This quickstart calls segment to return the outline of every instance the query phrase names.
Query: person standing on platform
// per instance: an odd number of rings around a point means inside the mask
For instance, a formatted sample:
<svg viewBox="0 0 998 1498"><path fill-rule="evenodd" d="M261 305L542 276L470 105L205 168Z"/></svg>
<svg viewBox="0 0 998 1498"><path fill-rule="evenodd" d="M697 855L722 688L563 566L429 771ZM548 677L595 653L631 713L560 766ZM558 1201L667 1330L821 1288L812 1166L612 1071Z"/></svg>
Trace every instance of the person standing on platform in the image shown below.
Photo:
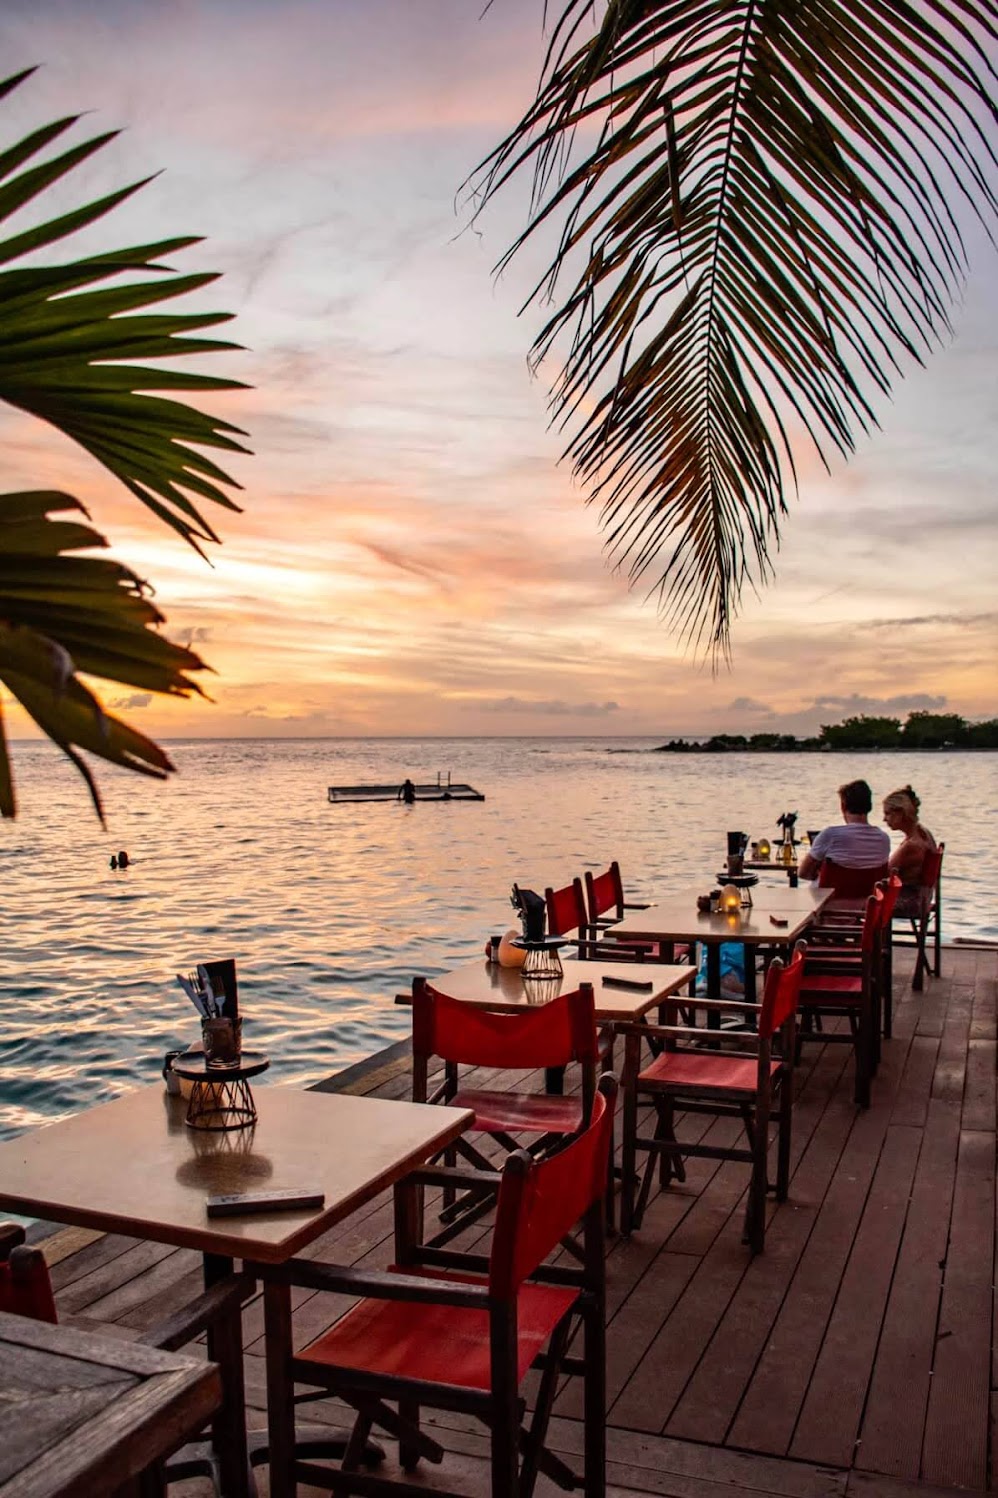
<svg viewBox="0 0 998 1498"><path fill-rule="evenodd" d="M407 805L413 805L416 798L415 787L411 779L406 778L403 783L398 792L397 799Z"/></svg>
<svg viewBox="0 0 998 1498"><path fill-rule="evenodd" d="M823 861L828 858L840 867L860 869L877 868L887 865L891 850L890 838L882 828L870 825L868 819L872 806L872 792L866 780L856 780L839 787L839 794L843 823L826 827L814 840L809 851L802 858L799 865L799 878L809 880L817 879Z"/></svg>

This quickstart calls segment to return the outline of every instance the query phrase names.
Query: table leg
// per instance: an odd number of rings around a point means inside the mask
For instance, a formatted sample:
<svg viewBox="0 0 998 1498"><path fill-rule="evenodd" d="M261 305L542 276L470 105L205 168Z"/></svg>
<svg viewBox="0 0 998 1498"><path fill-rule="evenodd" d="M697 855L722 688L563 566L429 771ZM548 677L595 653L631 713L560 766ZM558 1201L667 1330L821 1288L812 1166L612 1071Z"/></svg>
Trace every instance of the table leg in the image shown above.
<svg viewBox="0 0 998 1498"><path fill-rule="evenodd" d="M754 1003L757 1001L756 965L755 948L746 943L743 947L743 964L745 977L744 982L744 996L746 1001Z"/></svg>
<svg viewBox="0 0 998 1498"><path fill-rule="evenodd" d="M219 1463L222 1492L227 1498L248 1498L253 1489L247 1445L241 1314L225 1318L224 1324L209 1327L207 1333L208 1358L218 1363L222 1374L223 1404L212 1423L212 1436ZM203 1257L204 1284L206 1289L233 1273L232 1257L207 1253Z"/></svg>
<svg viewBox="0 0 998 1498"><path fill-rule="evenodd" d="M706 969L706 983L707 997L713 1000L721 1000L721 955L720 944L716 942L706 943L707 954ZM721 1011L713 1008L707 1012L707 1028L721 1030ZM714 1042L709 1042L712 1048L718 1048Z"/></svg>
<svg viewBox="0 0 998 1498"><path fill-rule="evenodd" d="M271 1498L296 1498L293 1385L291 1381L292 1337L291 1289L289 1285L268 1281L264 1282L264 1295L268 1417L269 1478Z"/></svg>

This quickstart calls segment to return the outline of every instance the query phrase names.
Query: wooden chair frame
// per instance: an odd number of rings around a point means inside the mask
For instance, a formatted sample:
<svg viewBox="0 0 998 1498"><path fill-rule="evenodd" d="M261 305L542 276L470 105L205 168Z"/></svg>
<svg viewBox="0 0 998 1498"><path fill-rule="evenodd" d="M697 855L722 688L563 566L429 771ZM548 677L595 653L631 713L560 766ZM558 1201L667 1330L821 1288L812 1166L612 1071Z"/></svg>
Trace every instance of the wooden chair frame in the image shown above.
<svg viewBox="0 0 998 1498"><path fill-rule="evenodd" d="M530 1498L540 1471L565 1489L581 1487L587 1498L604 1498L606 1385L604 1183L596 1178L582 1217L582 1243L569 1235L557 1264L537 1263L519 1280L520 1269L506 1263L510 1223L525 1206L532 1175L558 1163L558 1156L542 1163L517 1150L488 1184L500 1192L492 1254L459 1253L420 1242L421 1193L450 1174L435 1166L414 1171L395 1187L397 1268L388 1272L355 1271L303 1260L251 1267L267 1284L285 1287L279 1311L277 1295L267 1298L269 1347L291 1348L290 1286L387 1301L484 1312L488 1318L491 1387L482 1389L354 1366L344 1367L291 1351L281 1367L268 1350L268 1400L286 1451L292 1454L295 1479L342 1493L427 1495L426 1485L368 1475L358 1469L371 1459L368 1437L376 1425L398 1440L402 1472L412 1472L422 1457L439 1464L445 1451L419 1424L422 1407L446 1409L477 1417L489 1428L492 1498ZM532 1366L542 1372L533 1417L527 1429L517 1373L518 1303L524 1283L562 1287L574 1292L574 1300ZM303 1460L295 1439L294 1406L332 1395L339 1397L357 1413L337 1470ZM567 1373L584 1379L584 1474L581 1479L543 1443L560 1378ZM602 1129L602 1170L605 1175L612 1150L612 1115L618 1083L609 1075L600 1080L601 1106L590 1125ZM569 1346L577 1323L583 1332L582 1356L569 1356ZM583 1134L564 1146L564 1156L589 1143ZM443 1498L459 1498L454 1492L433 1488ZM295 1395L295 1386L308 1386L309 1392Z"/></svg>
<svg viewBox="0 0 998 1498"><path fill-rule="evenodd" d="M217 1491L250 1493L256 1491L248 1468L243 1469L245 1446L245 1406L241 1310L255 1290L255 1280L247 1273L224 1277L167 1320L138 1338L141 1343L165 1351L176 1351L207 1333L211 1338L210 1356L220 1369L224 1405L212 1422L214 1450L200 1443L183 1447L178 1457L155 1464L137 1480L136 1492L143 1498L156 1498L165 1492L167 1483L202 1475L210 1476ZM9 1265L12 1281L27 1287L49 1278L43 1250L26 1244L24 1227L14 1223L0 1223L0 1263Z"/></svg>
<svg viewBox="0 0 998 1498"><path fill-rule="evenodd" d="M783 1202L788 1193L793 1097L793 1074L796 1057L796 993L803 970L805 942L797 942L791 963L786 966L778 956L769 965L763 1002L697 999L696 1007L716 1011L733 1011L745 1016L745 1029L722 1031L673 1024L653 1026L631 1024L619 1027L626 1033L623 1081L623 1122L621 1231L626 1235L640 1227L650 1192L656 1161L662 1188L674 1177L685 1181L684 1156L740 1160L752 1166L744 1237L754 1253L763 1251L768 1176L769 1126L776 1097L778 1128L776 1199ZM706 1085L644 1075L641 1071L641 1042L651 1036L662 1042L667 1053L709 1045L721 1070L726 1062L756 1060L755 1080L753 1086ZM740 1118L748 1137L748 1148L677 1141L673 1121L677 1106L687 1113ZM771 1012L781 984L790 986L791 1007L775 1031L760 1022L764 1012ZM643 1098L653 1103L656 1121L654 1135L639 1133L638 1106ZM650 1156L640 1179L637 1164L638 1150Z"/></svg>

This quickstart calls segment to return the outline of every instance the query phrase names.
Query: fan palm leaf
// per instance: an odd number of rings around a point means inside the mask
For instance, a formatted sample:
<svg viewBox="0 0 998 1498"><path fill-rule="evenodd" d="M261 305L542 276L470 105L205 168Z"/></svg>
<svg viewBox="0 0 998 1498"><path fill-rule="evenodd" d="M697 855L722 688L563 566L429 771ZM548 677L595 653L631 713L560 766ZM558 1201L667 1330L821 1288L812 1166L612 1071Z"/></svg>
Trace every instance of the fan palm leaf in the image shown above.
<svg viewBox="0 0 998 1498"><path fill-rule="evenodd" d="M86 778L99 816L104 820L99 793L79 749L132 770L162 778L173 767L160 747L107 712L76 673L81 672L145 691L186 696L201 690L187 673L204 669L204 663L190 650L170 642L156 627L164 621L140 579L129 569L109 559L76 553L106 547L106 540L81 519L54 519L53 515L67 511L86 516L79 501L58 491L0 494L0 679L52 741L61 747ZM0 718L0 810L9 817L16 809L9 756Z"/></svg>
<svg viewBox="0 0 998 1498"><path fill-rule="evenodd" d="M948 328L948 309L966 267L960 223L968 210L991 228L996 214L992 52L998 8L989 0L610 0L593 28L591 0L567 0L555 24L535 102L471 180L481 204L528 166L534 171L529 224L500 261L501 270L527 241L551 229L557 236L552 260L534 292L554 304L531 352L534 361L561 356L551 395L553 419L570 432L568 455L602 517L611 558L651 585L665 616L692 647L726 655L743 587L768 578L787 502L796 432L806 433L823 460L850 454L907 360L920 360Z"/></svg>
<svg viewBox="0 0 998 1498"><path fill-rule="evenodd" d="M141 181L0 241L0 400L47 421L82 446L149 508L198 550L218 536L201 508L205 501L237 511L229 490L238 486L202 449L242 452L239 429L169 396L241 388L239 382L140 362L234 349L237 345L202 335L229 314L164 312L161 304L214 282L214 274L174 275L162 262L198 240L184 236L55 265L38 264L38 253L98 220L144 185ZM101 796L80 750L144 774L163 777L174 767L156 744L106 711L79 673L150 692L187 696L200 690L189 674L205 668L198 655L166 640L146 585L129 569L107 559L76 553L108 545L83 519L84 507L69 495L42 490L0 496L0 681L83 773L102 821ZM114 138L101 134L51 156L46 153L77 121L73 116L46 125L0 153L0 225L22 210ZM0 813L13 817L16 805L7 741L0 716ZM26 71L0 83L0 100L30 75ZM52 518L65 510L77 512L72 520Z"/></svg>

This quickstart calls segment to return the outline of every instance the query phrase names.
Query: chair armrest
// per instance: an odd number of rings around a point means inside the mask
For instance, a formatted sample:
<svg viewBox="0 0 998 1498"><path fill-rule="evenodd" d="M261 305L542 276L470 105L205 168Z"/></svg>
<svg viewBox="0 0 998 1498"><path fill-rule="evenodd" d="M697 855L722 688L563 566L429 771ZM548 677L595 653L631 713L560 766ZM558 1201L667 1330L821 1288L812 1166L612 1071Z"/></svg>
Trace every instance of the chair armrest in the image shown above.
<svg viewBox="0 0 998 1498"><path fill-rule="evenodd" d="M395 1272L357 1269L296 1259L281 1265L252 1264L252 1271L265 1281L354 1296L390 1300L416 1300L461 1308L486 1309L490 1299L487 1285L458 1284L452 1281L403 1271Z"/></svg>
<svg viewBox="0 0 998 1498"><path fill-rule="evenodd" d="M166 1351L174 1351L196 1339L210 1327L230 1314L236 1314L241 1307L255 1292L256 1284L252 1274L240 1273L228 1276L211 1287L190 1304L162 1323L145 1333L138 1339L140 1343Z"/></svg>
<svg viewBox="0 0 998 1498"><path fill-rule="evenodd" d="M5 1261L9 1256L12 1249L25 1242L26 1234L23 1225L11 1222L0 1223L0 1262Z"/></svg>
<svg viewBox="0 0 998 1498"><path fill-rule="evenodd" d="M649 902L637 902L625 901L623 905L623 910L645 910L651 908Z"/></svg>
<svg viewBox="0 0 998 1498"><path fill-rule="evenodd" d="M713 1011L735 1010L741 1012L755 1014L761 1013L762 1004L754 1001L731 999L713 999L697 995L693 997L671 996L662 1003L675 1003L682 1007L692 1009L701 1008Z"/></svg>
<svg viewBox="0 0 998 1498"><path fill-rule="evenodd" d="M501 1172L478 1170L468 1167L452 1167L428 1165L409 1170L398 1184L404 1186L414 1184L478 1188L488 1192L497 1190L501 1182Z"/></svg>
<svg viewBox="0 0 998 1498"><path fill-rule="evenodd" d="M757 1044L759 1038L757 1030L705 1028L684 1025L654 1024L627 1021L618 1023L614 1026L620 1036L633 1035L640 1040L675 1039L703 1039L715 1043L732 1039L747 1040Z"/></svg>

